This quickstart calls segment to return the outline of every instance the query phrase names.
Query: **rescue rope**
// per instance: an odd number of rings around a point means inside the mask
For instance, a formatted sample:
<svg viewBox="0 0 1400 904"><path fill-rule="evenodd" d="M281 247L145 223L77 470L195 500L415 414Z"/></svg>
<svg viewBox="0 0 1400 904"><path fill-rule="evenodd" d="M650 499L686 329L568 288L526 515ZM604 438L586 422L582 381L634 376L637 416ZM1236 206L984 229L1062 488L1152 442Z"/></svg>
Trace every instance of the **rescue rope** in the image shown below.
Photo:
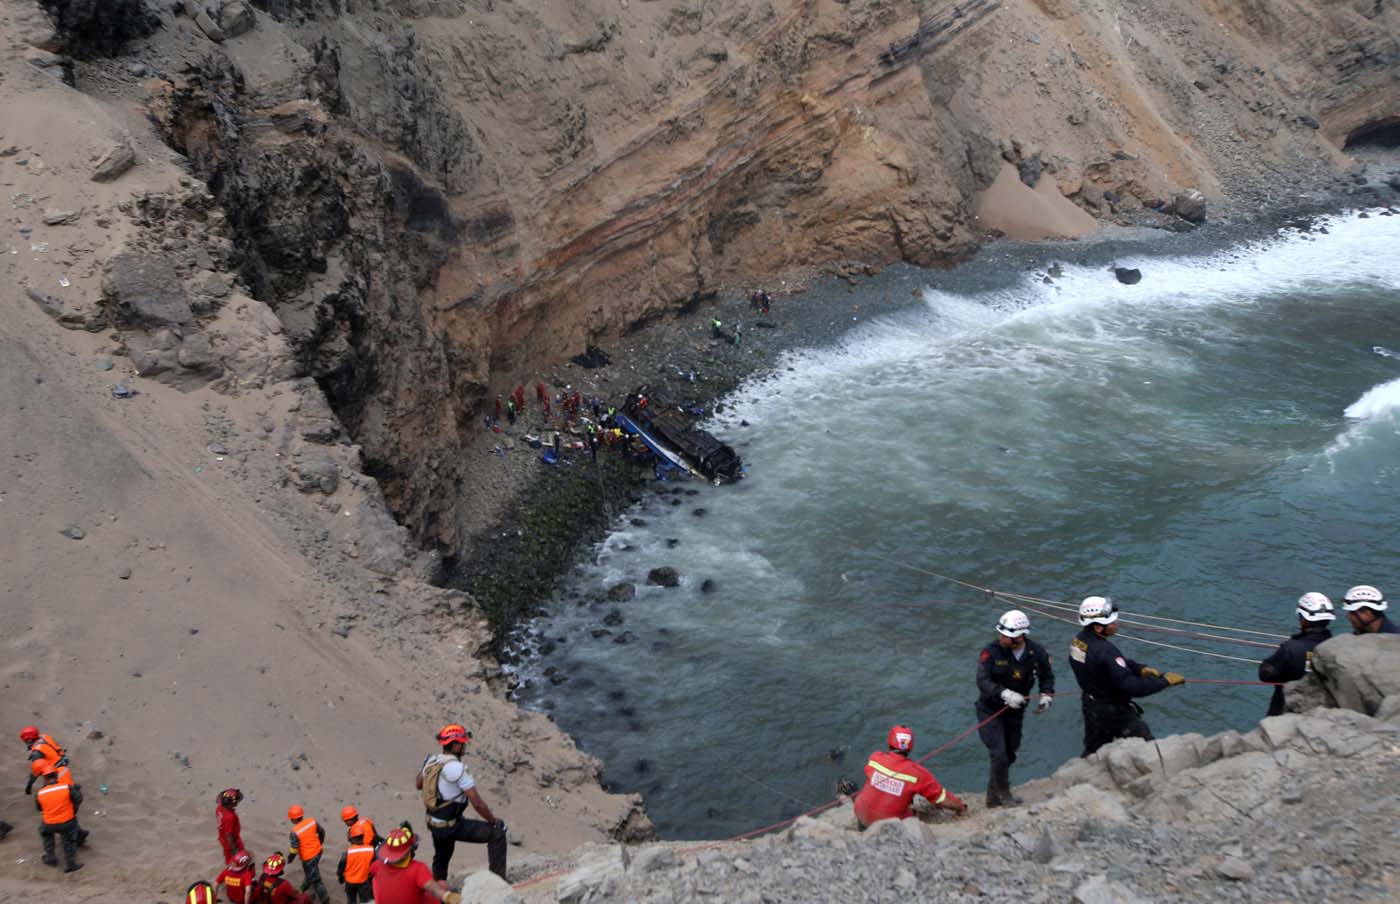
<svg viewBox="0 0 1400 904"><path fill-rule="evenodd" d="M1156 641L1131 635L1118 635L1126 639L1163 648L1176 650L1209 657L1254 664L1257 660L1249 658L1185 647L1160 641ZM1023 608L1049 619L1065 623L1077 628L1081 627L1076 619L1070 619L1023 604Z"/></svg>
<svg viewBox="0 0 1400 904"><path fill-rule="evenodd" d="M727 844L750 839L790 825L805 817L814 816L841 804L842 796L821 805L765 826L722 839L680 848L676 853L681 856L715 848ZM915 761L922 764L937 755L946 751L1010 710L1010 706L1004 706L996 712L965 730ZM1253 680L1218 679L1185 679L1186 684L1260 686L1281 686L1281 682L1265 682ZM521 889L566 875L574 870L570 868L547 873L513 884L512 888ZM1058 691L1051 697L1067 697L1081 695L1081 690ZM744 776L758 784L763 784L748 776Z"/></svg>
<svg viewBox="0 0 1400 904"><path fill-rule="evenodd" d="M875 557L890 564L956 584L995 597L1018 601L1028 601L1056 607L1077 614L1078 607L1064 601L993 589L876 554ZM1136 612L1133 618L1227 631L1279 640L1287 639L1287 635L1154 615Z"/></svg>

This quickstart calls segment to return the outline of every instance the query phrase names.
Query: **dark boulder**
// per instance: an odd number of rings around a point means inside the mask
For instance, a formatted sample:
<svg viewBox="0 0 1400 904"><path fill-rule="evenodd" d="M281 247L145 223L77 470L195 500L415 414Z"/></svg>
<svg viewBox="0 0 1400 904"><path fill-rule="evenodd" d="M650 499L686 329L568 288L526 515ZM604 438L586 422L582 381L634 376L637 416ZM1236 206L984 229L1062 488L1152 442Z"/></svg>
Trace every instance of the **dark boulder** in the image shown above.
<svg viewBox="0 0 1400 904"><path fill-rule="evenodd" d="M680 582L680 574L674 567L662 566L651 570L648 574L647 583L653 585L671 588L677 587Z"/></svg>
<svg viewBox="0 0 1400 904"><path fill-rule="evenodd" d="M604 625L611 626L618 626L624 623L624 617L619 609L613 608L606 614L602 620Z"/></svg>
<svg viewBox="0 0 1400 904"><path fill-rule="evenodd" d="M710 594L716 592L718 588L716 582L712 579L705 579L700 586L701 593L706 594Z"/></svg>
<svg viewBox="0 0 1400 904"><path fill-rule="evenodd" d="M609 588L607 596L610 601L619 602L627 602L633 600L636 594L636 590L635 585L629 582L621 582Z"/></svg>
<svg viewBox="0 0 1400 904"><path fill-rule="evenodd" d="M1128 285L1134 285L1140 282L1142 278L1141 269L1120 267L1114 266L1113 271L1119 282Z"/></svg>

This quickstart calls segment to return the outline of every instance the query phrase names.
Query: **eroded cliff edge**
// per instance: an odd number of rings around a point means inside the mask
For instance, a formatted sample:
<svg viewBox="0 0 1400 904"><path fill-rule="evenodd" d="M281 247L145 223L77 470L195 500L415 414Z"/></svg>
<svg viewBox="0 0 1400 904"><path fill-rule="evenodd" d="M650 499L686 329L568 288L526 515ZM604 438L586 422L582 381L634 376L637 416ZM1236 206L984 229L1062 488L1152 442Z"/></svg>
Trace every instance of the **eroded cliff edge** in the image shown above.
<svg viewBox="0 0 1400 904"><path fill-rule="evenodd" d="M1400 12L1386 3L1307 0L1108 2L1104 0L831 0L521 3L492 0L193 0L119 4L120 38L83 17L92 3L44 0L65 26L80 88L132 92L226 212L231 240L227 265L282 320L303 373L318 380L399 518L420 542L456 555L492 517L464 489L468 443L482 400L525 371L759 277L848 260L947 265L974 254L982 235L975 215L980 194L1011 167L1023 186L1065 196L1099 218L1181 225L1168 201L1181 189L1199 189L1217 211L1248 211L1344 169L1348 140L1391 140L1400 114ZM135 57L148 69L136 85L117 78Z"/></svg>

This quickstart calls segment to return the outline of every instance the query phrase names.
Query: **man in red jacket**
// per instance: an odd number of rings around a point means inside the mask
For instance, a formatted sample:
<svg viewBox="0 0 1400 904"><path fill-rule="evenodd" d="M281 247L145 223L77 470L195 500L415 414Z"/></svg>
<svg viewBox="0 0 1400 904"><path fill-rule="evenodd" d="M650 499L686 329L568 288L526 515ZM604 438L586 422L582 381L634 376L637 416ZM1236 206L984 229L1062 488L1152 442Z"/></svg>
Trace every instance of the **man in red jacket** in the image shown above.
<svg viewBox="0 0 1400 904"><path fill-rule="evenodd" d="M892 818L903 819L913 815L911 804L915 796L922 796L934 806L952 810L959 816L967 815L967 806L957 796L946 790L928 770L910 758L914 744L913 730L897 724L887 736L888 750L872 752L865 768L867 781L854 800L854 808L859 825L863 830L879 820Z"/></svg>
<svg viewBox="0 0 1400 904"><path fill-rule="evenodd" d="M310 904L310 896L299 893L283 875L286 864L285 857L278 851L264 861L263 873L254 886L250 898L251 904Z"/></svg>
<svg viewBox="0 0 1400 904"><path fill-rule="evenodd" d="M460 904L462 895L448 890L444 883L435 880L427 864L413 858L417 844L412 831L406 825L392 830L377 851L376 860L371 869L373 898L375 904L434 904L440 900L444 904Z"/></svg>
<svg viewBox="0 0 1400 904"><path fill-rule="evenodd" d="M241 837L241 823L235 809L243 799L241 791L235 787L221 791L216 800L216 816L219 841L223 850L225 866L229 865L237 853L245 850Z"/></svg>

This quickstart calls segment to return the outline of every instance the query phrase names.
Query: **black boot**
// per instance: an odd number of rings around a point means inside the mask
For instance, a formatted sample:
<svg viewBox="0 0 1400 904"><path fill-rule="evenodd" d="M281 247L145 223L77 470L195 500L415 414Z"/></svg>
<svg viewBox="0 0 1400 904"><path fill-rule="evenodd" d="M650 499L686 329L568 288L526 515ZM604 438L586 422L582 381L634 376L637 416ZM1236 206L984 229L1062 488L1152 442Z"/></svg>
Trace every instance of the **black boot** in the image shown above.
<svg viewBox="0 0 1400 904"><path fill-rule="evenodd" d="M995 808L1003 806L1006 802L1003 797L1001 787L995 779L989 779L986 794L986 800L985 805L989 808Z"/></svg>
<svg viewBox="0 0 1400 904"><path fill-rule="evenodd" d="M998 798L1001 806L1010 806L1022 804L1022 800L1011 793L1009 779L1009 763L999 765L994 767L991 782L996 786Z"/></svg>
<svg viewBox="0 0 1400 904"><path fill-rule="evenodd" d="M74 872L82 868L83 864L75 862L70 862L65 866L64 871L66 873Z"/></svg>

